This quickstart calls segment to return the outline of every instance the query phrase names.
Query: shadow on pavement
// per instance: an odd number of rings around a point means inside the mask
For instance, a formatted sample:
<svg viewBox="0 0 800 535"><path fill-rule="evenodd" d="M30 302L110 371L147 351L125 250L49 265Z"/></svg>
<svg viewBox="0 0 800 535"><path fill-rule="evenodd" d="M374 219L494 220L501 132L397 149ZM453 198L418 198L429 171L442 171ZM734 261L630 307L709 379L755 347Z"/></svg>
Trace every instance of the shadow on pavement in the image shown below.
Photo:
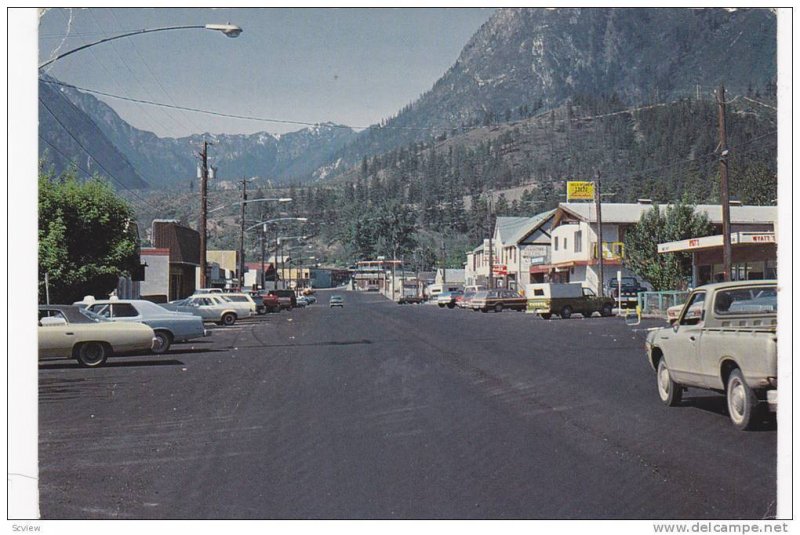
<svg viewBox="0 0 800 535"><path fill-rule="evenodd" d="M683 403L678 407L685 408L695 408L722 416L727 419L729 417L726 399L723 395L711 396L705 396L701 395L695 396L688 396L684 395ZM773 431L777 429L777 422L774 413L769 413L766 409L763 413L763 417L752 431Z"/></svg>

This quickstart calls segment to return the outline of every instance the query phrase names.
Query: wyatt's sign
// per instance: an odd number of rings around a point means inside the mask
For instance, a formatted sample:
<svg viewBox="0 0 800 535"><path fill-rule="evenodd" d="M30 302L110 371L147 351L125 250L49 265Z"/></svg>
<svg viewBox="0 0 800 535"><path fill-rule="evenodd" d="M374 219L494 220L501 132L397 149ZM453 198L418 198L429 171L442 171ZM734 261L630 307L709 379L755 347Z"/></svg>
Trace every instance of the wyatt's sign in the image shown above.
<svg viewBox="0 0 800 535"><path fill-rule="evenodd" d="M567 181L567 201L576 200L593 200L595 195L594 182L580 181Z"/></svg>

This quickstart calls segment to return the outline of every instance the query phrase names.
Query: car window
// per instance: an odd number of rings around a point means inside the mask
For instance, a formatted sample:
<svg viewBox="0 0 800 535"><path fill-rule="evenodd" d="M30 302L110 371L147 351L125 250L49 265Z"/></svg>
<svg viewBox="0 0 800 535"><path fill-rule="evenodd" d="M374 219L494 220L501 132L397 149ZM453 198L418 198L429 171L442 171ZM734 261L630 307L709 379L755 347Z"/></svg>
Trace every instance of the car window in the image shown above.
<svg viewBox="0 0 800 535"><path fill-rule="evenodd" d="M109 304L96 304L86 308L90 309L89 310L98 315L105 318L111 318L111 308Z"/></svg>
<svg viewBox="0 0 800 535"><path fill-rule="evenodd" d="M135 308L132 304L128 303L116 303L112 305L112 316L116 318L119 317L135 317L139 315L138 311Z"/></svg>
<svg viewBox="0 0 800 535"><path fill-rule="evenodd" d="M106 322L111 321L106 317L102 316L92 311L85 308L80 308L79 313L88 318L94 322Z"/></svg>
<svg viewBox="0 0 800 535"><path fill-rule="evenodd" d="M582 288L583 294L584 296L589 297L595 297L596 295L594 291L592 289L588 288Z"/></svg>
<svg viewBox="0 0 800 535"><path fill-rule="evenodd" d="M38 310L38 319L40 320L45 317L58 318L63 318L66 322L66 318L62 312L58 310Z"/></svg>
<svg viewBox="0 0 800 535"><path fill-rule="evenodd" d="M772 314L777 312L777 295L776 288L747 288L745 289L735 289L717 292L714 303L714 312L719 315L734 314Z"/></svg>
<svg viewBox="0 0 800 535"><path fill-rule="evenodd" d="M706 292L698 292L693 294L680 321L680 325L698 325L702 320L702 316L703 304L706 296Z"/></svg>

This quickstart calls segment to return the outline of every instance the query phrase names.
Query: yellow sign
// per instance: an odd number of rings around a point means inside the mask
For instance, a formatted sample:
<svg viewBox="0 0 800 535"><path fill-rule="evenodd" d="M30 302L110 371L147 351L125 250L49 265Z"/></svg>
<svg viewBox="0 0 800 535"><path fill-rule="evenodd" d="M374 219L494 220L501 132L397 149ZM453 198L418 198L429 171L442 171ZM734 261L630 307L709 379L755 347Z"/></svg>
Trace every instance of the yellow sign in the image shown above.
<svg viewBox="0 0 800 535"><path fill-rule="evenodd" d="M567 201L574 200L594 200L594 182L580 181L567 181Z"/></svg>

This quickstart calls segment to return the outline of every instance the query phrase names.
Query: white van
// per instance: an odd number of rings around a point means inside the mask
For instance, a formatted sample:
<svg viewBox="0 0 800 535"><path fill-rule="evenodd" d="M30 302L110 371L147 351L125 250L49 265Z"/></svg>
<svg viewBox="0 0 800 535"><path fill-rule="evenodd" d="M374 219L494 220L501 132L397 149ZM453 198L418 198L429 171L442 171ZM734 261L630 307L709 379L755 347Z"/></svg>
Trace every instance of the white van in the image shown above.
<svg viewBox="0 0 800 535"><path fill-rule="evenodd" d="M462 289L461 285L455 284L431 284L426 289L426 294L429 300L434 300L443 292L457 291Z"/></svg>

